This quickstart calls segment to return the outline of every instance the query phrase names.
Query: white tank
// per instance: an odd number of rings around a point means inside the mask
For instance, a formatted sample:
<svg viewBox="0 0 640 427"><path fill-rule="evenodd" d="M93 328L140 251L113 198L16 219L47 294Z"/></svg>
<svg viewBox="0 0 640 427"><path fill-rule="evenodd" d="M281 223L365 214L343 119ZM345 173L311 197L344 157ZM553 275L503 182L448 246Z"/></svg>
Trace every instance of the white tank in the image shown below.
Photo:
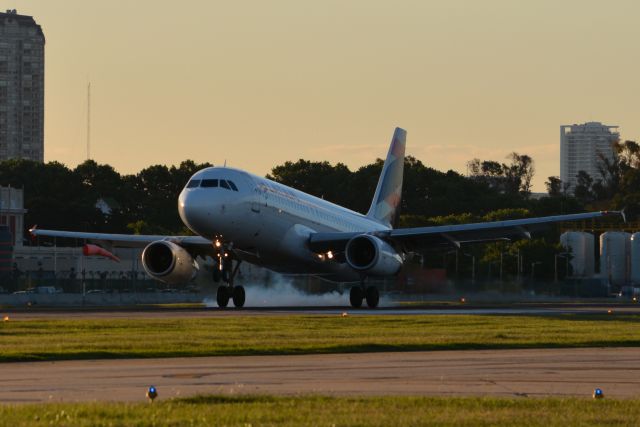
<svg viewBox="0 0 640 427"><path fill-rule="evenodd" d="M561 235L560 240L561 243L571 255L572 276L576 277L592 277L594 273L595 258L594 249L595 239L591 233L583 232L566 232Z"/></svg>
<svg viewBox="0 0 640 427"><path fill-rule="evenodd" d="M630 265L631 275L631 283L636 286L640 286L640 233L636 232L631 237L631 242L630 240L631 248L630 259L631 267Z"/></svg>
<svg viewBox="0 0 640 427"><path fill-rule="evenodd" d="M630 249L630 234L622 232L606 232L600 235L600 273L605 280L612 285L623 286L627 283L629 278L628 269L628 261Z"/></svg>

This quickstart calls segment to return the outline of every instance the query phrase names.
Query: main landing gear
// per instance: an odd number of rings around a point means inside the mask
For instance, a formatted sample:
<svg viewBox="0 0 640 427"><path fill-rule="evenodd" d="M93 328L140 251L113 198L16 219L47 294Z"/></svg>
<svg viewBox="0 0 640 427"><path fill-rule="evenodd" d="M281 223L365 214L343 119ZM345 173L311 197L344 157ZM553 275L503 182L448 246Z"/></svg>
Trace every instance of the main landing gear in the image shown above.
<svg viewBox="0 0 640 427"><path fill-rule="evenodd" d="M232 299L234 306L240 308L244 306L246 298L246 295L244 287L239 285L234 287L233 283L234 279L239 269L240 261L237 261L234 269L232 258L225 256L220 256L218 260L218 265L215 266L213 273L213 279L216 283L222 280L225 284L220 285L217 290L217 303L220 308L224 308L228 306L230 299Z"/></svg>
<svg viewBox="0 0 640 427"><path fill-rule="evenodd" d="M372 308L376 308L379 303L379 292L376 286L369 286L365 288L364 281L361 285L352 287L350 291L350 302L352 307L356 308L360 308L363 304L363 300L366 300L368 307Z"/></svg>

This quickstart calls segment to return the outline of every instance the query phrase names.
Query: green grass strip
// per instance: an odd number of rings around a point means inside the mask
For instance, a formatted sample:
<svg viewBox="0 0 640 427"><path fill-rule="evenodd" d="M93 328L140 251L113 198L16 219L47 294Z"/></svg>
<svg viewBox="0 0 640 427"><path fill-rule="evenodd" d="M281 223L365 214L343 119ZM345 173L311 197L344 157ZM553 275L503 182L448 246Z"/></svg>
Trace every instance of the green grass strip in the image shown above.
<svg viewBox="0 0 640 427"><path fill-rule="evenodd" d="M208 318L127 319L71 320L33 320L0 322L0 361L21 361L108 358L137 358L228 355L305 354L388 351L579 347L610 346L640 346L640 315L489 316L485 315L367 316L309 315L286 315L280 316L235 316Z"/></svg>
<svg viewBox="0 0 640 427"><path fill-rule="evenodd" d="M187 399L160 401L152 404L144 403L29 404L25 405L0 406L0 426L210 426L214 425L237 426L429 426L571 426L594 425L636 426L640 416L640 400L598 400L571 398L473 398L395 397L353 398L341 397L202 396Z"/></svg>

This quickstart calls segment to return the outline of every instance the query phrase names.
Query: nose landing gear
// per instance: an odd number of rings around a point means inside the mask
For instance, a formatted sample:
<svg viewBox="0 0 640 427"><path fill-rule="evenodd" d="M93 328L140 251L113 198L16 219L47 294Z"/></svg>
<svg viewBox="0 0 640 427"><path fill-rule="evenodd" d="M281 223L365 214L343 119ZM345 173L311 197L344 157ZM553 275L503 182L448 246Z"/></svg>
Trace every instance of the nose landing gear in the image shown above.
<svg viewBox="0 0 640 427"><path fill-rule="evenodd" d="M225 254L224 257L221 253L218 257L218 262L213 271L213 280L217 283L221 281L226 282L217 288L217 303L220 308L226 308L230 300L232 300L235 307L240 308L244 306L246 298L246 295L244 287L239 285L234 287L233 282L239 268L241 261L237 261L234 269L233 260Z"/></svg>

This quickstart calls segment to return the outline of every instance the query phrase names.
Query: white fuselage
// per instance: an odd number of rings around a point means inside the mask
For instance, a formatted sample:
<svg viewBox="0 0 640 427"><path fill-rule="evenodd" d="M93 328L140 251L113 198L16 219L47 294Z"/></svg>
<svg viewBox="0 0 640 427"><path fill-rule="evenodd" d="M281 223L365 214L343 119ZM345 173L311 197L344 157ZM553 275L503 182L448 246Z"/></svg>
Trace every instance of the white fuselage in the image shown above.
<svg viewBox="0 0 640 427"><path fill-rule="evenodd" d="M180 195L178 209L183 222L195 233L213 241L217 239L232 245L234 251L240 259L284 273L309 273L327 277L332 280L358 280L359 275L344 263L329 262L323 255L314 253L307 248L308 235L315 232L369 232L389 229L388 227L361 214L270 180L253 175L241 170L223 167L212 167L196 172Z"/></svg>

